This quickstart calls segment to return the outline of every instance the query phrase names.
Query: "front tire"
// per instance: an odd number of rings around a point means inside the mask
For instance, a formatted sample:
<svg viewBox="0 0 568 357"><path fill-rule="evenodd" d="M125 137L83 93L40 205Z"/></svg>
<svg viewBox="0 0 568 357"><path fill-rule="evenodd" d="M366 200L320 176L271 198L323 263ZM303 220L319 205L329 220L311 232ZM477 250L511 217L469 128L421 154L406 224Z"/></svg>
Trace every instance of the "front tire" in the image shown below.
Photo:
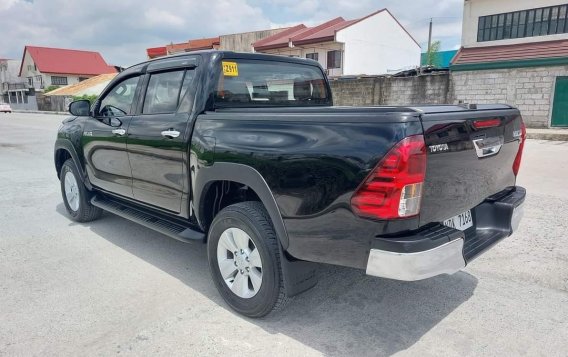
<svg viewBox="0 0 568 357"><path fill-rule="evenodd" d="M88 222L98 219L102 214L102 210L99 208L94 206L89 202L93 195L85 186L81 180L76 167L72 159L68 159L62 166L60 174L60 181L62 194L65 207L72 220L79 222Z"/></svg>
<svg viewBox="0 0 568 357"><path fill-rule="evenodd" d="M214 219L209 230L208 241L208 260L214 282L220 294L229 306L245 316L257 318L281 309L287 304L288 299L283 281L279 243L267 213L261 203L252 201L234 204L223 209Z"/></svg>

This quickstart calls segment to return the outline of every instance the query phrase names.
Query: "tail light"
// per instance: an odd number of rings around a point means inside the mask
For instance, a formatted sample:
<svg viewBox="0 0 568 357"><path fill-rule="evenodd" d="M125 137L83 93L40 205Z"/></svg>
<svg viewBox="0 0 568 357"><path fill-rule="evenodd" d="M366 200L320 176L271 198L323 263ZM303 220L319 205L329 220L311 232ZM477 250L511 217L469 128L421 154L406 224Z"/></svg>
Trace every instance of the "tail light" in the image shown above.
<svg viewBox="0 0 568 357"><path fill-rule="evenodd" d="M519 171L522 158L522 156L526 139L526 127L524 123L521 118L521 134L519 148L513 164L513 171L515 176L517 176Z"/></svg>
<svg viewBox="0 0 568 357"><path fill-rule="evenodd" d="M356 191L351 200L352 209L357 215L377 219L388 219L408 217L419 214L426 167L426 150L423 135L416 135L407 137L395 145L383 158Z"/></svg>

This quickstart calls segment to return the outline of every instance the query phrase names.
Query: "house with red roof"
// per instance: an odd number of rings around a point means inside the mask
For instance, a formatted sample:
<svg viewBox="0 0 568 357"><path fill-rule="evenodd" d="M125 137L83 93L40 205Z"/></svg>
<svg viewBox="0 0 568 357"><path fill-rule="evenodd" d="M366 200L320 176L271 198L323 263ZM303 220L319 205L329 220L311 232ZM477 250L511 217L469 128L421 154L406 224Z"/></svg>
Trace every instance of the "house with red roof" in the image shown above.
<svg viewBox="0 0 568 357"><path fill-rule="evenodd" d="M519 108L527 125L531 127L568 127L568 4L562 0L464 0L464 6L461 47L450 65L452 85L455 101L483 104L490 103L506 103Z"/></svg>
<svg viewBox="0 0 568 357"><path fill-rule="evenodd" d="M19 77L24 78L29 88L33 88L38 91L42 91L46 88L53 85L62 86L78 83L83 80L97 75L116 72L115 67L109 66L98 52L78 50L54 48L31 46L25 46L19 72Z"/></svg>
<svg viewBox="0 0 568 357"><path fill-rule="evenodd" d="M286 30L253 43L253 47L256 52L306 58L318 61L327 71L329 76L362 75L379 75L420 66L420 46L410 34L387 9L382 9L361 18L348 20L338 17L313 27L309 27L302 24L291 27Z"/></svg>

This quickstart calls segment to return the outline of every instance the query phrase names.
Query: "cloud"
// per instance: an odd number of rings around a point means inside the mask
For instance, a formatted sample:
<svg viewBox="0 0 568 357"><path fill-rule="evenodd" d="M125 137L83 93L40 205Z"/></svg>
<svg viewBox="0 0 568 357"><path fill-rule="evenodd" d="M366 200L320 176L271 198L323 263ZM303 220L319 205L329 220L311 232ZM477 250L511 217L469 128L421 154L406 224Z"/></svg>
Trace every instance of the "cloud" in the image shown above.
<svg viewBox="0 0 568 357"><path fill-rule="evenodd" d="M9 8L17 2L19 0L0 0L0 11L3 10L5 10Z"/></svg>
<svg viewBox="0 0 568 357"><path fill-rule="evenodd" d="M163 26L176 27L180 28L185 24L185 20L181 17L174 14L166 10L158 9L152 7L144 12L144 23L151 27L158 26Z"/></svg>
<svg viewBox="0 0 568 357"><path fill-rule="evenodd" d="M380 2L369 0L208 0L105 0L90 1L84 0L0 0L0 32L3 36L0 57L20 58L25 45L31 45L93 50L100 52L109 63L121 65L130 65L146 59L145 48L180 42L195 38L210 37L225 34L287 26L303 23L309 26L340 16L349 19L363 16L386 6L421 44L427 41L429 15L434 17L434 38L441 40L444 48L452 48L460 43L462 0L384 0Z"/></svg>

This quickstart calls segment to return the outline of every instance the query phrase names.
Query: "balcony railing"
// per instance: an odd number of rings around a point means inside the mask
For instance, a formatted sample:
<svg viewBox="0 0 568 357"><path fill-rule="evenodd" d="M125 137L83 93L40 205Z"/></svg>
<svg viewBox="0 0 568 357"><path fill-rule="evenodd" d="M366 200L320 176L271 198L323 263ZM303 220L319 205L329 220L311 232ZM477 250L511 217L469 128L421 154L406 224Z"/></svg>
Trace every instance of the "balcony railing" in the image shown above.
<svg viewBox="0 0 568 357"><path fill-rule="evenodd" d="M1 84L1 87L3 91L16 90L26 90L32 87L27 83L13 83L5 82Z"/></svg>

